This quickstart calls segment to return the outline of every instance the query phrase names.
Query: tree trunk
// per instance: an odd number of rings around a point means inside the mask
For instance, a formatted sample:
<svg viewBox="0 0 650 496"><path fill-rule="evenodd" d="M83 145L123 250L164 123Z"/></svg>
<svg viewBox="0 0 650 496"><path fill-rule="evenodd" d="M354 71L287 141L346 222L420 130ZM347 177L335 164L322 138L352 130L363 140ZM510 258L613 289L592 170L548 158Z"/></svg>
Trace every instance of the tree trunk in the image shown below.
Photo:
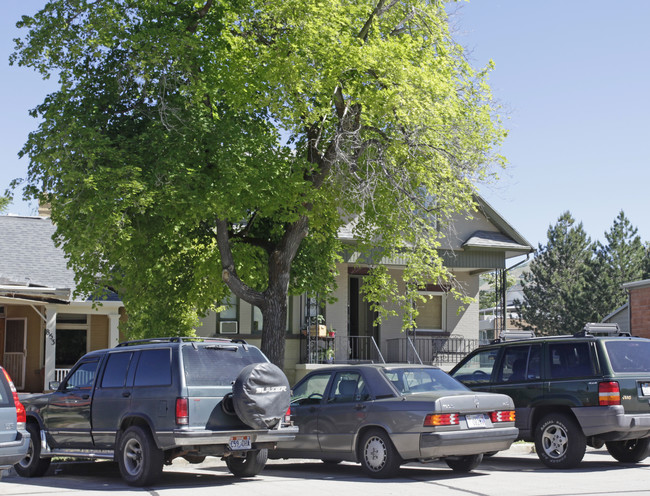
<svg viewBox="0 0 650 496"><path fill-rule="evenodd" d="M261 349L273 364L281 368L284 366L285 347L287 312L287 291L284 291L284 295L278 294L270 296L266 300L266 304L261 308L263 319L263 328L261 345Z"/></svg>

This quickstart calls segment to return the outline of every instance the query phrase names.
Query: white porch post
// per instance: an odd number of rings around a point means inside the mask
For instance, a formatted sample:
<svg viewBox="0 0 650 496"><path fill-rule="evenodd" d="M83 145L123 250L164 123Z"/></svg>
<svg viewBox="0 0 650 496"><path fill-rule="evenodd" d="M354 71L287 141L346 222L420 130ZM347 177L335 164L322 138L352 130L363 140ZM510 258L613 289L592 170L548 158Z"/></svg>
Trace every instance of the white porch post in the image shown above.
<svg viewBox="0 0 650 496"><path fill-rule="evenodd" d="M57 311L51 307L47 307L46 312L45 341L45 346L44 387L43 385L44 390L49 389L49 382L55 380L55 373L56 333L56 321Z"/></svg>
<svg viewBox="0 0 650 496"><path fill-rule="evenodd" d="M109 331L108 346L109 348L114 347L119 343L119 331L118 327L120 315L118 314L108 314L109 324Z"/></svg>

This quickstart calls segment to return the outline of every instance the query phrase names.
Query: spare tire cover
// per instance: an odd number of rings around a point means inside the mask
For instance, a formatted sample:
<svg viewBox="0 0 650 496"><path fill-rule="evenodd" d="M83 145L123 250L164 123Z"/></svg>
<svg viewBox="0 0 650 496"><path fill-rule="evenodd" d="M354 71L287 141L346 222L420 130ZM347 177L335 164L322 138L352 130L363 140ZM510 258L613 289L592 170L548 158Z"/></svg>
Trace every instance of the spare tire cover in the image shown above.
<svg viewBox="0 0 650 496"><path fill-rule="evenodd" d="M233 385L233 401L236 414L243 422L251 427L259 429L269 429L277 426L287 412L290 402L290 389L288 380L282 370L272 363L255 363L247 366L241 371Z"/></svg>

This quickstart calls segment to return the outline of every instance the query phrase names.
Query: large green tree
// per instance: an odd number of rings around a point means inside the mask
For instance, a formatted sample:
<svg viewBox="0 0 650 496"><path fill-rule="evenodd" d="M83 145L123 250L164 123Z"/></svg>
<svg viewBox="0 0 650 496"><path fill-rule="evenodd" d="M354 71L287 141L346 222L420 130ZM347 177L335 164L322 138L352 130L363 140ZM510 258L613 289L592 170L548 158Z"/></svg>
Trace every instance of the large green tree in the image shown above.
<svg viewBox="0 0 650 496"><path fill-rule="evenodd" d="M60 87L33 112L43 119L22 150L30 159L26 193L50 200L59 241L77 274L80 290L92 294L98 286L117 289L128 311L131 335L189 334L199 315L231 292L261 309L264 323L261 347L274 363L283 364L287 292L331 289L340 246L337 234L342 225L352 225L358 249L374 261L399 255L406 260L406 294L380 265L367 280L367 297L378 303L395 296L407 311L420 283L448 277L437 252L439 227L455 212L471 210L473 184L503 159L493 152L504 136L486 81L487 70L474 71L451 36L442 0L268 0L264 1L52 0L39 12L18 22L28 33L17 41L13 62L59 78Z"/></svg>
<svg viewBox="0 0 650 496"><path fill-rule="evenodd" d="M577 223L569 212L565 212L558 219L557 223L549 228L547 233L548 241L546 245L540 245L534 259L530 264L530 271L524 274L522 283L525 300L518 304L521 323L535 329L541 334L550 335L576 332L582 329L585 323L593 320L594 310L593 296L590 291L591 273L593 254L592 242L584 230L582 223Z"/></svg>

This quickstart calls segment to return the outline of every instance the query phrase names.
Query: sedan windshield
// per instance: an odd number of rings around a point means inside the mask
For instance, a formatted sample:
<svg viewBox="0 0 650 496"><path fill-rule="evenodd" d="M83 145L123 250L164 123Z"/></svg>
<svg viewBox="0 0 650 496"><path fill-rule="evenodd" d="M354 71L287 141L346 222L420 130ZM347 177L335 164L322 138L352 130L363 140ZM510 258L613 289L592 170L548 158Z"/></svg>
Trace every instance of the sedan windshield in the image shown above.
<svg viewBox="0 0 650 496"><path fill-rule="evenodd" d="M412 368L396 368L384 369L383 373L401 394L413 394L446 391L467 391L468 389L462 384L441 370L436 368Z"/></svg>

